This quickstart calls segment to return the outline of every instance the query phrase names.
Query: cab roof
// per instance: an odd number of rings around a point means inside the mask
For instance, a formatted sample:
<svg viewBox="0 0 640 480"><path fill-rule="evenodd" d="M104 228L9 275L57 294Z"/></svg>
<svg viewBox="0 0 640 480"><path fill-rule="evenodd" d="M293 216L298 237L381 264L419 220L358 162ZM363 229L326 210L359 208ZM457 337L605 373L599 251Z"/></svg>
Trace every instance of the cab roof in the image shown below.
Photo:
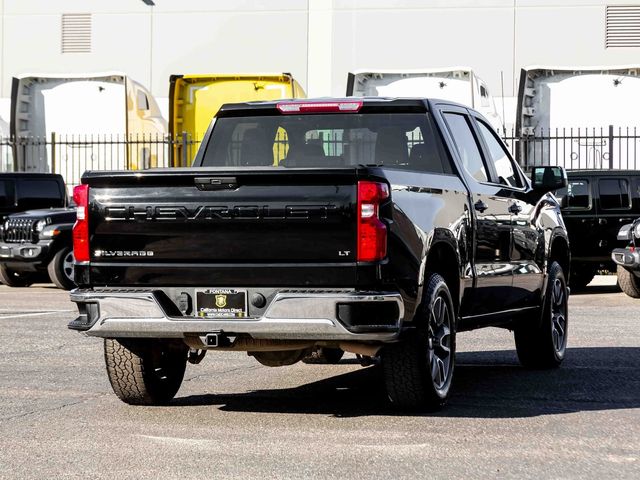
<svg viewBox="0 0 640 480"><path fill-rule="evenodd" d="M236 103L223 105L217 115L219 117L253 115L265 115L295 113L303 114L308 113L373 113L377 111L385 111L394 110L407 113L424 113L429 110L427 98L398 98L376 97L326 97L325 98L297 99ZM302 106L299 110L295 112L295 106ZM445 102L452 104L454 102Z"/></svg>

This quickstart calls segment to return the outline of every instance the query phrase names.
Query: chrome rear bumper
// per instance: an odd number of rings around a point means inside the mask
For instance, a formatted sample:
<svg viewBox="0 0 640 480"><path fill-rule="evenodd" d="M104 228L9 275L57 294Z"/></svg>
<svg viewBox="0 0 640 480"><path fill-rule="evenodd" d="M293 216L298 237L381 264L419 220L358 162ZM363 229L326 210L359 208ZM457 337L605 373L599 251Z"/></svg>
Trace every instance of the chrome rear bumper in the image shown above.
<svg viewBox="0 0 640 480"><path fill-rule="evenodd" d="M398 337L404 314L404 306L400 293L388 292L377 293L349 291L335 293L323 291L315 292L307 290L299 292L289 290L276 294L260 317L237 319L227 318L205 319L192 316L169 316L154 291L99 290L78 290L71 291L70 299L78 305L80 316L69 324L69 328L84 331L87 335L107 338L130 337L165 338L183 338L189 335L201 335L217 332L232 334L249 334L252 338L269 339L391 341ZM362 302L376 307L390 301L397 306L396 314L383 325L348 325L339 318L339 305L357 305Z"/></svg>

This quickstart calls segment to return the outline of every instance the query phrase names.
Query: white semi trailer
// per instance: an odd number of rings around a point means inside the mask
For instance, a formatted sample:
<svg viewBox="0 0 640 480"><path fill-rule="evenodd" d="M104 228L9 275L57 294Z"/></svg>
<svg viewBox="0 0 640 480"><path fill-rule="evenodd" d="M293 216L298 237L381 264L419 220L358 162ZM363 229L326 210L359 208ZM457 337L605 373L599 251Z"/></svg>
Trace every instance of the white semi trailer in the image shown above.
<svg viewBox="0 0 640 480"><path fill-rule="evenodd" d="M144 86L119 71L98 74L66 75L51 74L25 75L13 79L10 127L12 135L15 139L14 156L15 168L22 171L61 173L68 185L77 184L83 172L90 169L138 169L162 164L169 150L154 140L163 141L167 131L167 125L154 98Z"/></svg>
<svg viewBox="0 0 640 480"><path fill-rule="evenodd" d="M640 164L640 144L637 137L640 133L640 116L637 109L640 104L640 66L604 67L550 67L533 66L522 69L519 86L516 120L516 133L520 138L518 151L520 163L528 167L535 165L561 165L568 169L589 168L603 169L637 168Z"/></svg>
<svg viewBox="0 0 640 480"><path fill-rule="evenodd" d="M387 70L367 69L355 71L348 74L346 96L424 97L454 101L467 106L474 108L485 116L496 130L503 128L503 121L496 109L494 100L485 82L475 74L471 68L465 67L442 67L442 68L411 70Z"/></svg>
<svg viewBox="0 0 640 480"><path fill-rule="evenodd" d="M0 116L0 172L11 171L13 170L13 158L12 153L9 142L10 136L10 131L9 124Z"/></svg>

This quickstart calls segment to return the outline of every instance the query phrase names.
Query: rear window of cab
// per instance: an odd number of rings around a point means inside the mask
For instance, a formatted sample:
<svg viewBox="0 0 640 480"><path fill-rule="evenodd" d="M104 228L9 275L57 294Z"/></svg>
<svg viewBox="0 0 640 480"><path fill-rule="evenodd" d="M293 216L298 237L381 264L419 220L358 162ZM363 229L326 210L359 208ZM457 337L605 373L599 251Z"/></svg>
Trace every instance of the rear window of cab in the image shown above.
<svg viewBox="0 0 640 480"><path fill-rule="evenodd" d="M354 114L310 114L243 117L223 117L217 119L204 155L202 166L300 168L325 168L364 165L371 165L441 174L452 174L451 164L429 114L401 113L358 113Z"/></svg>

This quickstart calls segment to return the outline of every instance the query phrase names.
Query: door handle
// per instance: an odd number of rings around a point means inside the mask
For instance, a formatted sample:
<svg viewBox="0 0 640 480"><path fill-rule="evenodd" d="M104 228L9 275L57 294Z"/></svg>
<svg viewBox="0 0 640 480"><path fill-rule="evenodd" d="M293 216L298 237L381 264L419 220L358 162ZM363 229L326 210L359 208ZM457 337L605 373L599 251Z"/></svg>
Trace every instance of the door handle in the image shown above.
<svg viewBox="0 0 640 480"><path fill-rule="evenodd" d="M480 211L478 212L482 213L488 209L488 207L486 203L481 200L478 200L474 205L475 210Z"/></svg>
<svg viewBox="0 0 640 480"><path fill-rule="evenodd" d="M517 203L514 202L508 207L508 211L512 214L518 214L522 211L522 207Z"/></svg>
<svg viewBox="0 0 640 480"><path fill-rule="evenodd" d="M608 219L600 218L598 221L599 225L606 225L608 223L607 220Z"/></svg>

